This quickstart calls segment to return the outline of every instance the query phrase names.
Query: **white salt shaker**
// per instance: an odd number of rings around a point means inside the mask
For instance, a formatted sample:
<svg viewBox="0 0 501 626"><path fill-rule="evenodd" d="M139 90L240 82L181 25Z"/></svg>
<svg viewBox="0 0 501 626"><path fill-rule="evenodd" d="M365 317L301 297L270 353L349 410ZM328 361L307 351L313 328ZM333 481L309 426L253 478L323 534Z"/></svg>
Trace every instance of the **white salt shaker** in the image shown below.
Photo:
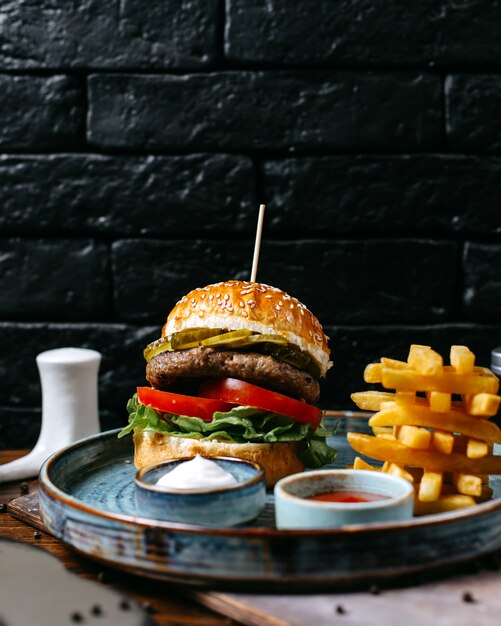
<svg viewBox="0 0 501 626"><path fill-rule="evenodd" d="M36 359L40 375L42 391L42 425L39 438L33 450L26 456L9 463L0 466L0 482L12 481L36 476L42 464L53 452L82 438L100 432L98 412L98 372L102 354L94 350L69 347L46 351L38 355Z"/></svg>
<svg viewBox="0 0 501 626"><path fill-rule="evenodd" d="M501 347L497 347L491 351L491 369L496 376L501 377Z"/></svg>

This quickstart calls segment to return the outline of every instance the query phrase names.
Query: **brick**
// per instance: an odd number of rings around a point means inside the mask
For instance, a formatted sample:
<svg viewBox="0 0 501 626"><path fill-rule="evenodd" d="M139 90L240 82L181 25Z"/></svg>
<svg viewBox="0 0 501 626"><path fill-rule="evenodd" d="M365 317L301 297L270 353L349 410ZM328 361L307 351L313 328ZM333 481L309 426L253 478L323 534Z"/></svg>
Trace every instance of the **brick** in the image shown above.
<svg viewBox="0 0 501 626"><path fill-rule="evenodd" d="M226 155L194 155L174 157L144 156L67 155L0 156L0 225L0 231L18 235L35 232L39 235L50 234L144 236L190 236L224 232L233 233L250 232L254 229L257 203L255 196L255 177L252 162L246 157Z"/></svg>
<svg viewBox="0 0 501 626"><path fill-rule="evenodd" d="M279 287L302 300L325 324L402 322L445 320L453 314L455 306L457 248L455 243L422 240L326 241L303 240L292 242L267 240L262 244L258 280ZM116 311L122 321L162 323L177 299L195 287L230 278L248 278L253 248L253 241L151 241L130 240L114 242L112 249Z"/></svg>
<svg viewBox="0 0 501 626"><path fill-rule="evenodd" d="M464 289L464 309L469 318L475 320L499 321L501 317L501 244L482 244L467 242L465 246L463 261Z"/></svg>
<svg viewBox="0 0 501 626"><path fill-rule="evenodd" d="M501 159L495 157L440 155L352 156L308 158L266 161L263 165L264 197L269 204L269 234L304 236L375 235L432 234L437 237L454 233L500 233L499 207L501 203L501 192L498 182L501 175Z"/></svg>
<svg viewBox="0 0 501 626"><path fill-rule="evenodd" d="M441 82L437 76L404 73L396 75L387 73L369 74L311 71L307 72L226 72L201 75L165 76L112 75L94 75L89 78L89 109L87 138L91 144L104 148L233 150L248 149L303 149L324 148L347 149L418 149L431 148L440 144L442 119ZM377 125L373 120L377 110Z"/></svg>
<svg viewBox="0 0 501 626"><path fill-rule="evenodd" d="M466 3L453 3L443 0L422 0L418 3L393 2L390 8L382 2L376 3L372 0L345 0L334 3L325 0L315 3L314 11L309 0L274 0L272 6L266 0L226 0L225 51L226 57L233 61L291 64L308 63L331 65L343 63L358 64L364 67L379 64L403 65L460 63L467 65L485 63L499 63L501 44L498 27L501 16L501 6L488 0L476 0Z"/></svg>
<svg viewBox="0 0 501 626"><path fill-rule="evenodd" d="M0 91L2 95L2 109L0 115L0 149L55 149L78 145L83 139L84 101L83 89L75 79L65 76L54 76L50 77L28 76L0 75Z"/></svg>
<svg viewBox="0 0 501 626"><path fill-rule="evenodd" d="M80 0L74 3L63 0L42 0L35 2L26 0L5 3L1 10L2 28L0 39L0 63L4 69L61 68L159 68L196 68L211 62L215 58L218 4L217 0L193 0L188 3L181 3L170 0L149 0L147 8L136 0L123 0L114 8L98 0Z"/></svg>
<svg viewBox="0 0 501 626"><path fill-rule="evenodd" d="M164 323L168 314L180 297L192 289L229 278L248 279L252 265L253 242L188 240L176 241L142 240L124 240L113 243L112 250L115 308L119 321L147 322L160 325Z"/></svg>
<svg viewBox="0 0 501 626"><path fill-rule="evenodd" d="M260 272L263 281L278 285L304 302L325 324L348 323L423 322L448 319L454 313L455 301L457 250L455 243L422 240L316 241L268 242L261 251Z"/></svg>
<svg viewBox="0 0 501 626"><path fill-rule="evenodd" d="M446 131L451 147L455 149L497 151L501 149L501 122L499 114L501 103L501 77L496 75L451 75L446 78L445 85L446 111Z"/></svg>
<svg viewBox="0 0 501 626"><path fill-rule="evenodd" d="M115 428L127 421L126 404L138 385L145 384L145 363L142 352L146 345L160 336L161 326L138 328L116 324L44 323L22 323L0 322L0 342L2 349L0 356L0 407L12 407L20 410L29 407L33 410L41 407L39 376L35 360L37 354L46 350L68 346L96 349L103 355L99 373L99 400L100 412L115 411L115 420L105 413L105 424ZM15 368L13 364L13 355L15 355Z"/></svg>
<svg viewBox="0 0 501 626"><path fill-rule="evenodd" d="M4 318L33 320L40 319L68 320L107 319L110 312L111 277L109 273L108 250L106 245L86 240L50 240L4 239L0 241L0 292L2 296L0 303L0 316Z"/></svg>
<svg viewBox="0 0 501 626"><path fill-rule="evenodd" d="M467 345L476 355L478 364L486 367L490 367L490 351L500 344L501 325L497 325L457 324L374 326L330 326L325 329L331 339L330 344L334 366L328 373L322 384L321 404L325 407L336 407L357 409L350 399L351 392L372 389L382 390L380 385L370 386L363 381L364 366L385 356L405 360L411 343L430 345L444 356L444 362L448 363L450 346L456 344Z"/></svg>
<svg viewBox="0 0 501 626"><path fill-rule="evenodd" d="M38 438L41 422L41 410L38 408L14 408L10 406L0 407L0 450L19 449L28 449L33 448Z"/></svg>

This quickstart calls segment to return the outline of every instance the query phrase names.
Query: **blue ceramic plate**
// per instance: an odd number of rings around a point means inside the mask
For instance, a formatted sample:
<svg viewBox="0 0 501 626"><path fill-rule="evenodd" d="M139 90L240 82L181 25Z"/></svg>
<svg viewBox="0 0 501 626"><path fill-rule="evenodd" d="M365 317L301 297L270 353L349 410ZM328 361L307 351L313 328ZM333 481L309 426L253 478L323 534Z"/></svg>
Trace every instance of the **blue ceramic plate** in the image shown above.
<svg viewBox="0 0 501 626"><path fill-rule="evenodd" d="M55 454L45 464L40 473L40 507L43 520L50 531L80 552L109 565L141 575L188 584L272 590L287 589L327 588L337 584L348 585L388 578L469 559L501 547L501 480L495 479L495 500L461 511L422 517L408 521L347 526L332 530L279 530L275 529L273 497L269 494L264 512L253 523L225 529L157 521L141 517L135 503L133 451L131 438L116 439L117 431L110 431L81 441ZM343 435L329 442L339 451L336 467L345 467L354 457Z"/></svg>

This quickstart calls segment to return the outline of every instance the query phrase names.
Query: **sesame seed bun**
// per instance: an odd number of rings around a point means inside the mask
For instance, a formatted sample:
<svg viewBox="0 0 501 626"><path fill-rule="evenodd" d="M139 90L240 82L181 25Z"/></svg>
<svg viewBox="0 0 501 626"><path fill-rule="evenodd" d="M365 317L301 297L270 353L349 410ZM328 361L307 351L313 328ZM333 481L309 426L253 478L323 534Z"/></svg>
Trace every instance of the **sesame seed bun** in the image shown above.
<svg viewBox="0 0 501 626"><path fill-rule="evenodd" d="M289 342L309 354L319 367L323 377L331 366L328 340L318 319L298 300L281 290L268 285L246 281L231 280L195 289L179 300L170 313L162 330L162 336L167 337L182 330L199 327L233 330L248 330L264 334L275 334L283 336Z"/></svg>
<svg viewBox="0 0 501 626"><path fill-rule="evenodd" d="M134 434L134 462L137 469L172 459L193 456L200 454L206 457L225 456L246 459L258 463L265 471L267 488L273 487L277 481L286 476L303 471L304 467L299 455L305 446L304 442L262 443L234 443L222 442L214 440L204 441L188 438L175 437L151 432L140 431Z"/></svg>

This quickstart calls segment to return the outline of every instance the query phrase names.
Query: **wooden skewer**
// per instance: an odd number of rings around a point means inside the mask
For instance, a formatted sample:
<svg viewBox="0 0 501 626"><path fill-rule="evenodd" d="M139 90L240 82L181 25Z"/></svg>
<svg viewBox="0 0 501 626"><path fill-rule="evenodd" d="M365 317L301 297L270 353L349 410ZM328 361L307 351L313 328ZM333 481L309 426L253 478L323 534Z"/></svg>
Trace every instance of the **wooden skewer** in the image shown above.
<svg viewBox="0 0 501 626"><path fill-rule="evenodd" d="M262 203L259 208L259 213L258 220L255 243L253 259L251 275L250 280L252 282L256 282L257 270L258 265L262 232L264 216L266 205Z"/></svg>

